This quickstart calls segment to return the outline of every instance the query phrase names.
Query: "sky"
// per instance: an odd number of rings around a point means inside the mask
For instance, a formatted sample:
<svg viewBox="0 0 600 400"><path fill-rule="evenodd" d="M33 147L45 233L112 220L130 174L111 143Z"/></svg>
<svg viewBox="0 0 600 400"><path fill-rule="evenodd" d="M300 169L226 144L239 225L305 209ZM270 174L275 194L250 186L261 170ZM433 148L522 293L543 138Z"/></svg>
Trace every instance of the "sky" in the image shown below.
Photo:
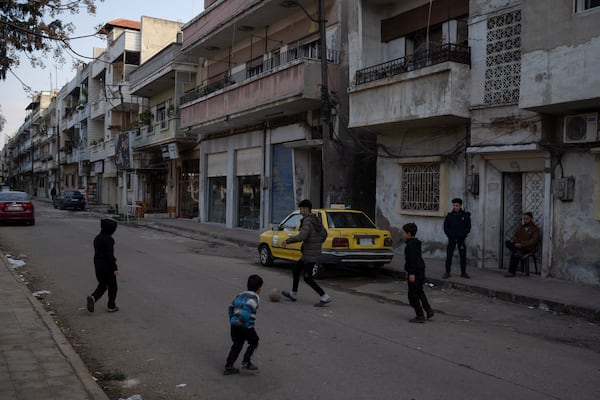
<svg viewBox="0 0 600 400"><path fill-rule="evenodd" d="M83 10L77 15L65 15L64 20L72 22L76 25L74 36L80 36L93 34L97 26L119 18L141 21L141 16L148 16L185 23L189 21L204 10L204 0L170 0L166 2L147 0L105 0L102 2L96 1L97 12L92 17ZM6 81L0 81L0 113L5 117L6 121L4 128L0 133L0 148L4 147L7 137L13 136L24 121L26 114L25 108L31 101L31 95L24 90L22 85L14 75L8 73ZM58 90L75 77L76 73L72 68L72 56L65 54L67 60L64 66L56 65L51 58L44 69L31 67L27 59L22 59L20 64L14 71L21 81L32 88L34 92L43 91ZM71 41L71 45L77 53L92 58L94 48L106 48L105 40L93 37Z"/></svg>

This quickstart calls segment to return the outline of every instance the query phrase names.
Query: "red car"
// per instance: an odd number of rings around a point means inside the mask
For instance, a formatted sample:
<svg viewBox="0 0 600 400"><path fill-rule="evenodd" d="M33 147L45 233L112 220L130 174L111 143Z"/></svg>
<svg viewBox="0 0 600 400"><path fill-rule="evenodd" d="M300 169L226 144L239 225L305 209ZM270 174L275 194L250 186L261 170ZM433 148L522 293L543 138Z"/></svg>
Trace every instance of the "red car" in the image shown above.
<svg viewBox="0 0 600 400"><path fill-rule="evenodd" d="M0 222L11 221L21 221L31 225L35 225L35 216L34 207L27 193L16 191L0 191Z"/></svg>

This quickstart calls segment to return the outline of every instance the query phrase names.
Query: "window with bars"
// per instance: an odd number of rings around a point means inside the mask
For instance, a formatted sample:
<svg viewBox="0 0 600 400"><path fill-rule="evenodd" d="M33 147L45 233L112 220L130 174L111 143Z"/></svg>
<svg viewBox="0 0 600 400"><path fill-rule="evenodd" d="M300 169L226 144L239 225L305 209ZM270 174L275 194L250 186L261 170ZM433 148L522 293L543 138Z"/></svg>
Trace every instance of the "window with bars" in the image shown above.
<svg viewBox="0 0 600 400"><path fill-rule="evenodd" d="M442 208L445 204L447 180L447 174L445 165L439 157L434 157L434 160L429 159L417 160L405 160L400 162L400 167L401 171L400 176L401 180L400 185L400 213L405 214L428 215L442 215L444 211Z"/></svg>

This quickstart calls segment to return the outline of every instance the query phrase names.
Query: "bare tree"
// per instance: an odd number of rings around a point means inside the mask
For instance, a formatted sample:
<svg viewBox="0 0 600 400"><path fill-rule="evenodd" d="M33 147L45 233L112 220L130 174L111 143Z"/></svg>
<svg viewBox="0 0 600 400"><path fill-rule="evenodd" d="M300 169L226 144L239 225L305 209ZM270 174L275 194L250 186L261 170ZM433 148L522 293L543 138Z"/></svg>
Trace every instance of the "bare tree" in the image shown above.
<svg viewBox="0 0 600 400"><path fill-rule="evenodd" d="M44 60L51 56L58 62L64 62L63 50L70 49L70 40L75 39L72 35L74 31L74 24L65 22L60 18L66 14L78 14L83 8L88 13L94 15L96 11L95 3L105 0L32 0L26 1L0 0L0 80L5 80L8 71L19 65L20 56L25 55L34 67L44 66Z"/></svg>

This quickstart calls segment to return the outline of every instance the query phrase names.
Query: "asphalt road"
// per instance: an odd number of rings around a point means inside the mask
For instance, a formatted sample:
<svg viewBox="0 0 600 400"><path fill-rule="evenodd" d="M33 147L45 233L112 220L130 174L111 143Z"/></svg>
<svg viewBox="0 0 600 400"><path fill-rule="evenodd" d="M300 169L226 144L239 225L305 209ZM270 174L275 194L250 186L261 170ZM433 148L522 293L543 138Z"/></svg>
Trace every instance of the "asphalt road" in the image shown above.
<svg viewBox="0 0 600 400"><path fill-rule="evenodd" d="M50 290L45 299L91 371L122 372L127 376L118 394L122 397L141 394L144 400L163 399L437 399L600 399L600 331L598 326L571 317L561 316L452 291L427 290L436 312L434 320L422 325L408 324L412 311L406 304L405 284L388 279L343 274L321 281L334 300L328 308L314 308L317 296L301 282L299 302L270 302L267 295L272 288L289 288L292 279L287 265L268 268L259 265L256 250L222 242L206 242L121 224L115 234L117 259L121 271L117 303L122 310L112 315L104 311L105 298L98 303L94 315L84 310L85 298L95 286L92 262L92 240L99 230L99 220L84 212L59 211L40 203L37 209L36 226L0 226L0 241L3 251L25 258L26 264L21 270L33 290ZM258 273L266 280L256 326L262 341L253 360L261 369L257 372L244 372L235 376L222 376L222 369L230 344L226 309L235 294L244 289L248 274Z"/></svg>

